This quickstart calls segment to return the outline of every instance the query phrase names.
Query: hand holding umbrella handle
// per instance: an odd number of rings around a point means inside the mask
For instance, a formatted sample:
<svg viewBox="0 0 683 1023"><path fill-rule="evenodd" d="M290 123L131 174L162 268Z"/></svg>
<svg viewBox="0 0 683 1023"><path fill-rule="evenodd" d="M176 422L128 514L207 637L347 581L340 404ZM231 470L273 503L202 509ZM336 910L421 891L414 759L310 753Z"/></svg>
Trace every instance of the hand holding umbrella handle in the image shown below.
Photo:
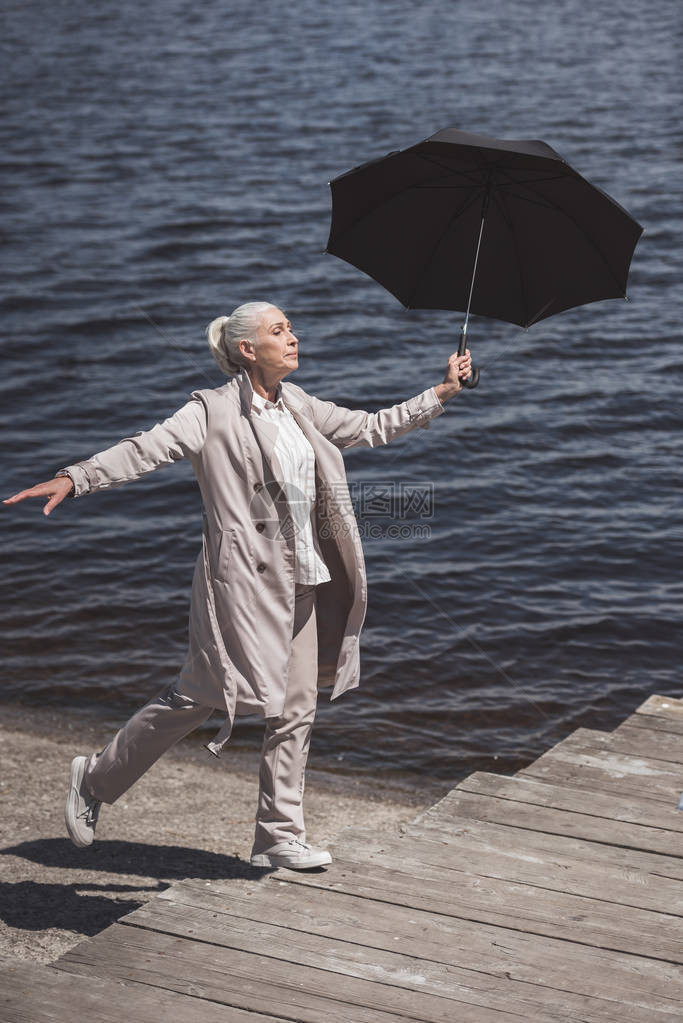
<svg viewBox="0 0 683 1023"><path fill-rule="evenodd" d="M479 384L480 372L478 368L473 366L470 375L467 379L461 380L462 386L471 389L475 388Z"/></svg>
<svg viewBox="0 0 683 1023"><path fill-rule="evenodd" d="M476 367L472 366L470 376L466 379L460 381L463 387L470 389L474 388L478 385L480 377L480 370ZM460 341L458 351L458 356L465 355L467 336L466 327L464 327L461 332Z"/></svg>

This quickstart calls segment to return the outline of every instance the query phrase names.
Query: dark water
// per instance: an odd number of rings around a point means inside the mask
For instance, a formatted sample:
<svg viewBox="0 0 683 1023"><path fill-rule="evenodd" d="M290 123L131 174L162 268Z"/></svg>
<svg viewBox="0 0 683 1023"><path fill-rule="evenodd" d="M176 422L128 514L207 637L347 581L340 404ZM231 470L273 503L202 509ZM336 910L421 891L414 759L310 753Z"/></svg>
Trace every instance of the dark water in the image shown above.
<svg viewBox="0 0 683 1023"><path fill-rule="evenodd" d="M477 769L514 770L580 725L611 729L651 692L680 693L681 523L679 473L683 355L680 342L682 8L678 1L511 2L219 3L6 3L2 48L4 105L0 141L5 267L1 282L3 497L172 414L194 389L223 383L202 336L207 321L246 300L267 298L288 310L301 340L300 368L292 379L313 393L356 408L379 409L438 382L459 333L459 314L405 311L388 293L350 266L323 254L329 223L328 179L363 161L411 144L446 126L511 138L543 138L645 225L628 285L631 302L607 301L549 319L528 331L474 317L469 342L483 371L479 390L454 399L434 424L380 450L347 453L348 474L357 495L374 486L433 493L432 517L400 520L410 535L389 536L396 519L362 513L371 598L362 643L362 689L331 705L321 701L312 758L340 768L401 770L450 779ZM191 574L201 535L201 500L189 464L180 464L123 488L63 505L47 519L37 501L3 509L3 698L125 713L175 677L184 655ZM260 725L246 720L235 730L234 745L255 744Z"/></svg>

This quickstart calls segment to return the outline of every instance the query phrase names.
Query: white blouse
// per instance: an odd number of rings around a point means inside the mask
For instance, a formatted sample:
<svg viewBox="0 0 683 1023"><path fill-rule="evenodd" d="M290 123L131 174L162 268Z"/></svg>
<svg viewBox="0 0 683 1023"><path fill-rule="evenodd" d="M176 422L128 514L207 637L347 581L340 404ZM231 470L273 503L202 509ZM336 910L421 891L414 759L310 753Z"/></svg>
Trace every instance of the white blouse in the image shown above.
<svg viewBox="0 0 683 1023"><path fill-rule="evenodd" d="M331 575L321 553L313 521L316 496L315 485L315 458L312 446L290 412L282 402L280 385L278 385L275 402L268 401L252 390L252 413L264 418L277 427L278 431L274 452L282 470L283 479L278 481L283 486L294 525L295 543L295 582L308 585L316 585L331 580Z"/></svg>

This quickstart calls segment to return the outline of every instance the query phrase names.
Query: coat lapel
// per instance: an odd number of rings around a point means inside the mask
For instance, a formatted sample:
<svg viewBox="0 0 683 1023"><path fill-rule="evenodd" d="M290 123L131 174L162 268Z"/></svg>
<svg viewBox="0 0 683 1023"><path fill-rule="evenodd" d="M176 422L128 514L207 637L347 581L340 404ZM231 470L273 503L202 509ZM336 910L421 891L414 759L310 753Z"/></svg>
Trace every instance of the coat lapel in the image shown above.
<svg viewBox="0 0 683 1023"><path fill-rule="evenodd" d="M282 394L282 399L284 404L306 437L316 453L319 445L318 443L320 435L311 422L302 412L300 399L293 394L287 389L283 389Z"/></svg>
<svg viewBox="0 0 683 1023"><path fill-rule="evenodd" d="M274 450L279 430L276 425L261 418L258 414L254 414L252 407L253 389L247 373L243 370L239 375L238 380L242 412L250 424L260 449L271 468L274 479L279 481L283 479L282 470ZM307 416L302 411L302 401L296 392L281 384L281 396L284 404L312 446L316 460L316 478L324 483L329 466L325 457L320 465L321 447L321 435Z"/></svg>
<svg viewBox="0 0 683 1023"><path fill-rule="evenodd" d="M242 414L246 417L251 426L258 445L264 457L270 466L274 479L282 480L282 469L276 456L274 450L279 430L276 425L263 419L257 414L253 414L252 404L253 390L251 383L246 371L242 370L239 375L238 381Z"/></svg>

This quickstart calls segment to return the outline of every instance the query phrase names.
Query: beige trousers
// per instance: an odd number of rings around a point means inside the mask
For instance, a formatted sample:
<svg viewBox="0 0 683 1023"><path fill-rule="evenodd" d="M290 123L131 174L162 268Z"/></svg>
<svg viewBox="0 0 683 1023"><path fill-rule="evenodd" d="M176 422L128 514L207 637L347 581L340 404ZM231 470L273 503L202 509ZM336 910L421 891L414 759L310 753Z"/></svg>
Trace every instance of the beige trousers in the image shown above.
<svg viewBox="0 0 683 1023"><path fill-rule="evenodd" d="M259 777L259 792L253 853L261 852L277 843L295 838L306 839L303 812L304 777L317 701L317 669L318 657L315 594L315 586L297 585L295 589L295 610L285 706L282 716L266 719ZM130 718L103 751L90 757L85 774L87 788L95 798L105 803L113 803L148 770L164 752L210 717L213 708L198 704L177 692L173 683L151 700Z"/></svg>

